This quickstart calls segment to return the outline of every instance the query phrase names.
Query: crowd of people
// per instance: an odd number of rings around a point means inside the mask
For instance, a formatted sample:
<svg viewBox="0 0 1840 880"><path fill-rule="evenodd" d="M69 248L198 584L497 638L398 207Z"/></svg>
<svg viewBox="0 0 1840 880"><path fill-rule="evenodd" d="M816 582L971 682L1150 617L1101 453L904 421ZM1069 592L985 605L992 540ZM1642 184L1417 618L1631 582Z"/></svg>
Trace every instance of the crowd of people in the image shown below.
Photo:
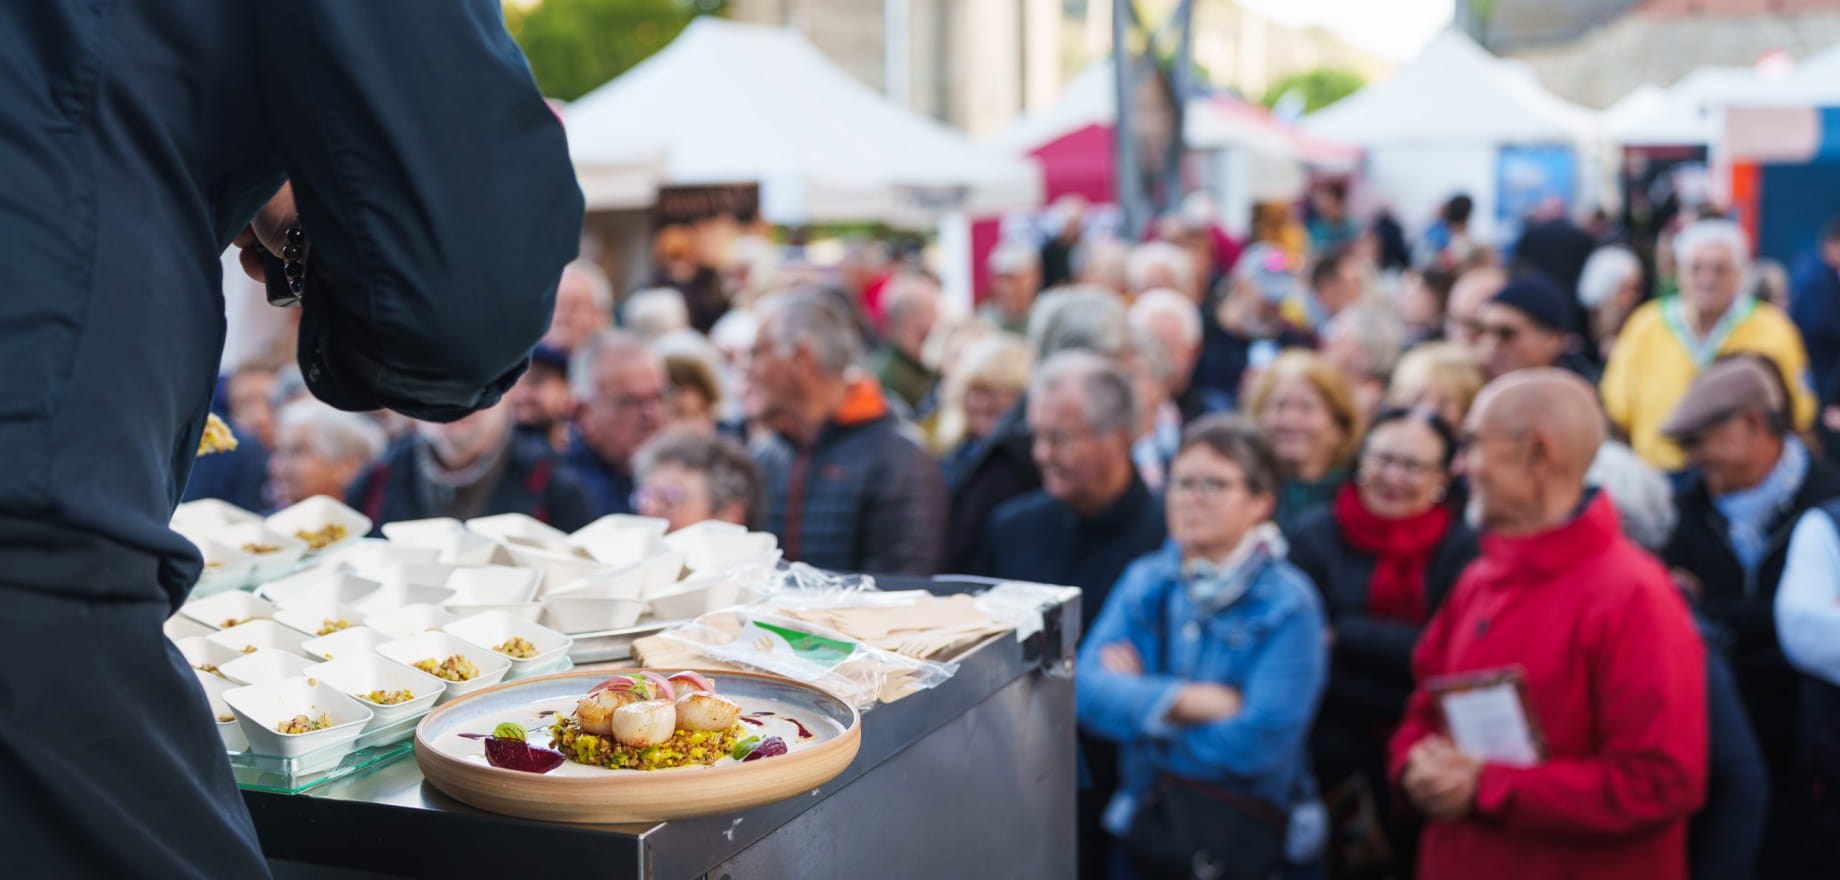
<svg viewBox="0 0 1840 880"><path fill-rule="evenodd" d="M314 400L283 359L245 363L223 380L218 405L247 443L238 453L200 461L188 493L271 510L320 493L343 498L377 522L524 512L568 531L606 514L636 512L683 525L714 518L776 533L788 559L846 572L972 575L1081 586L1085 638L1079 660L1081 876L1185 876L1191 856L1233 851L1211 876L1456 877L1813 877L1834 858L1840 823L1840 473L1829 464L1840 421L1840 225L1829 228L1783 292L1761 282L1743 229L1719 216L1684 218L1649 258L1544 206L1510 250L1488 248L1469 232L1470 200L1455 196L1415 243L1389 218L1357 224L1340 184L1317 188L1305 217L1261 211L1253 241L1235 242L1196 209L1162 218L1142 243L1089 235L1078 201L1055 204L1040 241L1006 241L988 256L990 290L972 314L954 314L933 276L866 243L831 273L757 237L707 255L690 229L669 227L656 238L656 286L625 296L588 260L565 269L550 333L502 404L449 424L341 412ZM1441 716L1440 678L1512 669L1542 754L1528 764L1487 763L1458 747Z"/></svg>

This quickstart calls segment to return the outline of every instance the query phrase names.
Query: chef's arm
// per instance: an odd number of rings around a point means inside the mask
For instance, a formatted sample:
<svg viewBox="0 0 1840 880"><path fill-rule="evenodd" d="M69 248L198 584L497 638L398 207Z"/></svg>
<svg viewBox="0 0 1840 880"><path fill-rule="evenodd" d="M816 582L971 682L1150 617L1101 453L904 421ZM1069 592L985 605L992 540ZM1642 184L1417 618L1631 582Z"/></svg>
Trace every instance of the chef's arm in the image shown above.
<svg viewBox="0 0 1840 880"><path fill-rule="evenodd" d="M269 121L310 242L299 345L302 373L313 394L345 410L390 408L421 419L450 420L494 404L522 372L531 348L549 325L559 271L577 253L583 208L560 124L540 97L519 49L505 32L499 0L294 0L260 5L256 48L263 60Z"/></svg>

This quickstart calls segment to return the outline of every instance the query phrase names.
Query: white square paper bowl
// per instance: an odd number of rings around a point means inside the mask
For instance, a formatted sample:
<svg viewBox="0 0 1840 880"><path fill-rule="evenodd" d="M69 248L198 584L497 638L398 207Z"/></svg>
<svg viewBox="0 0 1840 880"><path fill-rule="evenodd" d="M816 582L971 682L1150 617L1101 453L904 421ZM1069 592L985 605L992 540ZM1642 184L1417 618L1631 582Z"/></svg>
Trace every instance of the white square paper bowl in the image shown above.
<svg viewBox="0 0 1840 880"><path fill-rule="evenodd" d="M637 567L643 574L642 578L641 599L656 594L671 592L677 589L686 567L686 557L680 552L673 550L666 550L641 562Z"/></svg>
<svg viewBox="0 0 1840 880"><path fill-rule="evenodd" d="M207 666L220 669L223 665L246 655L202 636L196 636L178 640L175 644L188 664L197 670L209 672L202 668Z"/></svg>
<svg viewBox="0 0 1840 880"><path fill-rule="evenodd" d="M300 676L273 682L230 690L224 696L225 702L233 709L249 741L251 751L260 755L290 758L317 752L349 753L353 743L374 715L359 702L323 681ZM330 716L332 727L303 734L282 734L277 729L278 725L299 715L317 716L322 712Z"/></svg>
<svg viewBox="0 0 1840 880"><path fill-rule="evenodd" d="M458 618L455 614L435 605L423 604L413 604L372 616L366 620L366 625L391 641L409 638L423 632L436 631Z"/></svg>
<svg viewBox="0 0 1840 880"><path fill-rule="evenodd" d="M433 548L399 546L382 540L366 539L349 546L326 558L330 561L349 567L354 573L374 581L389 582L400 566L435 565L439 551Z"/></svg>
<svg viewBox="0 0 1840 880"><path fill-rule="evenodd" d="M176 643L190 637L204 637L216 631L214 629L187 617L180 613L175 612L163 624L162 629L167 638Z"/></svg>
<svg viewBox="0 0 1840 880"><path fill-rule="evenodd" d="M718 577L697 578L683 582L683 587L674 592L652 596L647 601L655 619L666 621L694 618L711 611L732 606L740 594L740 584L733 579Z"/></svg>
<svg viewBox="0 0 1840 880"><path fill-rule="evenodd" d="M214 539L250 555L252 564L251 580L260 582L270 580L290 572L307 552L308 546L306 542L290 534L279 533L269 528L263 522L257 521L222 526L210 534ZM251 550L252 546L275 547L273 551L262 553Z"/></svg>
<svg viewBox="0 0 1840 880"><path fill-rule="evenodd" d="M585 633L627 628L633 626L648 609L646 602L633 599L553 596L544 600L545 613L541 621L550 628L566 633Z"/></svg>
<svg viewBox="0 0 1840 880"><path fill-rule="evenodd" d="M352 607L321 603L310 603L279 610L274 615L275 620L312 638L330 635L340 630L321 633L328 625L342 622L349 628L363 624L366 616Z"/></svg>
<svg viewBox="0 0 1840 880"><path fill-rule="evenodd" d="M198 549L204 560L204 566L192 589L192 595L201 598L240 588L249 584L255 569L255 561L250 555L215 540L202 537L194 537L181 531Z"/></svg>
<svg viewBox="0 0 1840 880"><path fill-rule="evenodd" d="M499 605L525 603L534 599L542 574L531 569L507 566L476 566L455 568L443 585L454 592L447 605Z"/></svg>
<svg viewBox="0 0 1840 880"><path fill-rule="evenodd" d="M337 567L327 566L299 573L266 585L258 591L266 596L280 609L308 606L334 605L354 608L363 600L382 586L380 582L367 579Z"/></svg>
<svg viewBox="0 0 1840 880"><path fill-rule="evenodd" d="M201 499L177 505L170 522L175 529L205 528L243 523L260 522L263 518L258 514L218 499Z"/></svg>
<svg viewBox="0 0 1840 880"><path fill-rule="evenodd" d="M385 658L375 652L321 664L311 675L331 685L359 702L373 713L373 720L365 726L364 733L428 712L446 690L446 683L439 679ZM376 690L405 690L411 691L412 699L407 702L389 705L376 704L361 696Z"/></svg>
<svg viewBox="0 0 1840 880"><path fill-rule="evenodd" d="M242 752L248 749L248 740L235 717L234 712L222 698L225 693L240 686L218 675L194 670L196 678L207 699L218 733L228 752Z"/></svg>
<svg viewBox="0 0 1840 880"><path fill-rule="evenodd" d="M275 649L290 653L300 653L301 646L307 636L293 629L270 620L255 620L213 634L206 639L230 648L240 653L250 653L244 649L250 647Z"/></svg>
<svg viewBox="0 0 1840 880"><path fill-rule="evenodd" d="M308 671L318 664L296 653L286 652L270 648L260 650L228 662L219 667L224 677L241 685L254 685L312 673Z"/></svg>
<svg viewBox="0 0 1840 880"><path fill-rule="evenodd" d="M245 622L272 618L277 610L273 604L253 594L239 590L221 593L204 598L191 600L181 607L180 613L190 619L215 631L229 628Z"/></svg>
<svg viewBox="0 0 1840 880"><path fill-rule="evenodd" d="M438 702L444 703L502 681L511 668L509 659L486 648L473 645L445 632L424 632L411 637L379 645L376 652L388 659L413 669L416 662L429 659L440 661L454 655L462 655L480 669L480 675L469 681L455 682L442 679L447 689Z"/></svg>
<svg viewBox="0 0 1840 880"><path fill-rule="evenodd" d="M606 567L596 560L581 555L574 550L558 551L542 549L516 543L507 543L503 545L517 565L539 571L542 576L538 596L545 596L548 592Z"/></svg>
<svg viewBox="0 0 1840 880"><path fill-rule="evenodd" d="M737 535L713 535L708 537L694 553L686 553L686 566L699 573L713 573L744 565L760 563L770 564L777 561L780 555L777 538L770 533L751 532Z"/></svg>
<svg viewBox="0 0 1840 880"><path fill-rule="evenodd" d="M328 661L356 658L374 655L376 646L392 639L369 626L359 625L327 636L308 639L302 645L302 653L311 658Z"/></svg>
<svg viewBox="0 0 1840 880"><path fill-rule="evenodd" d="M427 519L399 521L384 524L380 528L381 533L391 544L401 546L439 549L452 534L465 532L465 525L455 518L440 517Z"/></svg>
<svg viewBox="0 0 1840 880"><path fill-rule="evenodd" d="M384 584L352 605L357 611L372 618L410 605L440 605L453 598L453 591L441 588L398 581Z"/></svg>
<svg viewBox="0 0 1840 880"><path fill-rule="evenodd" d="M567 550L569 535L526 514L513 513L475 518L464 522L468 530L487 538L499 541L518 539L531 545Z"/></svg>
<svg viewBox="0 0 1840 880"><path fill-rule="evenodd" d="M503 612L533 623L540 622L545 606L540 602L528 602L524 603L470 605L450 603L441 607L459 619L489 612Z"/></svg>
<svg viewBox="0 0 1840 880"><path fill-rule="evenodd" d="M325 555L364 539L372 529L372 521L360 512L334 499L321 495L303 500L267 518L265 522L269 529L280 534L299 537L299 532L314 532L331 525L344 527L344 535L336 540L319 548L309 548L308 555Z"/></svg>
<svg viewBox="0 0 1840 880"><path fill-rule="evenodd" d="M571 534L569 541L571 545L586 552L604 565L621 567L633 564L662 548L661 538L668 526L668 520L616 514L603 517Z"/></svg>
<svg viewBox="0 0 1840 880"><path fill-rule="evenodd" d="M497 652L496 647L512 637L521 637L531 642L538 652L535 657L522 659L499 654L512 662L511 676L520 677L532 670L543 668L553 663L573 645L573 640L562 633L502 611L492 611L457 620L446 625L444 631L466 642Z"/></svg>
<svg viewBox="0 0 1840 880"><path fill-rule="evenodd" d="M546 595L547 600L566 598L588 598L637 600L642 598L648 582L648 570L642 565L633 565L618 569L602 569L570 582Z"/></svg>

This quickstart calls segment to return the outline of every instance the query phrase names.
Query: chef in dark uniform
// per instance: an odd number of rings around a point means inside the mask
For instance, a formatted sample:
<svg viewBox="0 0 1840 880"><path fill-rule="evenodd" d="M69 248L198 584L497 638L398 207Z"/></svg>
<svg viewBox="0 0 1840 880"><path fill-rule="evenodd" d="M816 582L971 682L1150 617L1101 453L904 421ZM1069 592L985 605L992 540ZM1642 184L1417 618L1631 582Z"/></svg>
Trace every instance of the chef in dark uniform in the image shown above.
<svg viewBox="0 0 1840 880"><path fill-rule="evenodd" d="M194 547L166 527L200 441L225 333L219 254L241 235L246 265L267 275L272 299L299 296L299 364L311 393L344 410L393 409L422 420L452 420L495 402L516 379L549 320L557 277L576 250L583 208L561 130L504 27L499 0L0 0L0 828L0 875L12 877L264 877L268 872L199 686L161 628L202 570Z"/></svg>

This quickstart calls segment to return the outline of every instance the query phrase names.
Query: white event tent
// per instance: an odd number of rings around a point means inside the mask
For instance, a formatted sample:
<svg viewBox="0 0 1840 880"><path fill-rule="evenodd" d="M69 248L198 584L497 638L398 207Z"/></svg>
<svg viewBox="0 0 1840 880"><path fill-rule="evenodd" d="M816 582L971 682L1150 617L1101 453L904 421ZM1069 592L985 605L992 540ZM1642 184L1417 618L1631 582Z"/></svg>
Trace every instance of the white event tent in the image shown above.
<svg viewBox="0 0 1840 880"><path fill-rule="evenodd" d="M875 221L920 228L956 213L986 213L1039 204L1039 175L1029 163L983 149L952 128L900 106L849 77L794 31L742 24L707 16L697 18L674 42L634 68L569 105L564 112L573 155L580 169L654 150L663 155L664 183L684 185L759 183L763 216L774 224Z"/></svg>
<svg viewBox="0 0 1840 880"><path fill-rule="evenodd" d="M1583 201L1596 196L1600 168L1598 121L1595 112L1547 93L1526 66L1498 59L1456 30L1447 30L1434 38L1417 58L1389 79L1372 85L1304 119L1301 126L1310 133L1367 149L1367 184L1412 228L1428 222L1443 199L1458 192L1467 192L1476 203L1471 230L1485 241L1495 239L1501 150L1512 147L1562 147L1571 150L1575 169L1573 197Z"/></svg>

